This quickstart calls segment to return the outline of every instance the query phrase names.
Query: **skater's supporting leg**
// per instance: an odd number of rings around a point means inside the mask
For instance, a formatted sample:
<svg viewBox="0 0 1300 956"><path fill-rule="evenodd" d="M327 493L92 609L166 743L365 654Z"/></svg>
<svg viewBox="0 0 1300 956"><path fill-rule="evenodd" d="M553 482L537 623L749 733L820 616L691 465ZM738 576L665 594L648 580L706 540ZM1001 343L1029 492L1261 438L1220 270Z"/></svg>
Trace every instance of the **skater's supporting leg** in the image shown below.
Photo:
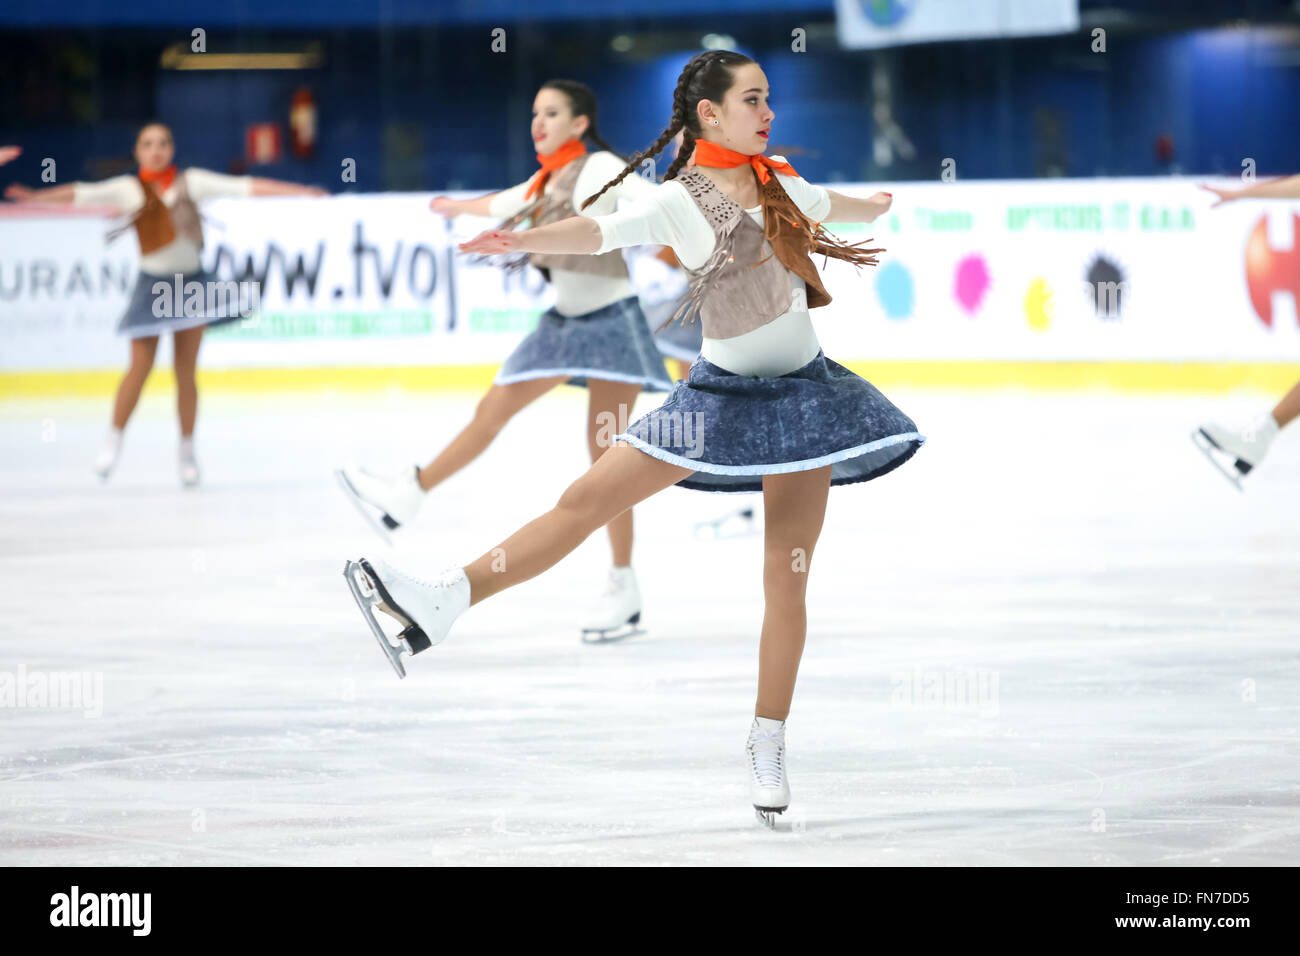
<svg viewBox="0 0 1300 956"><path fill-rule="evenodd" d="M419 482L422 489L428 491L463 468L486 449L509 420L526 406L556 386L568 380L568 375L523 381L508 385L493 385L479 402L472 420L433 461L419 471Z"/></svg>
<svg viewBox="0 0 1300 956"><path fill-rule="evenodd" d="M540 574L573 550L593 532L644 499L692 474L693 470L663 462L639 451L624 442L618 442L598 459L587 472L566 489L553 509L526 525L503 542L463 568L470 583L472 604Z"/></svg>
<svg viewBox="0 0 1300 956"><path fill-rule="evenodd" d="M153 366L158 343L158 336L131 338L130 365L121 382L116 396L113 414L113 428L120 430L124 429L138 401L140 394Z"/></svg>
<svg viewBox="0 0 1300 956"><path fill-rule="evenodd" d="M622 430L623 423L629 420L631 409L641 389L641 385L588 379L589 392L588 443L593 464L608 448L613 436ZM628 567L631 562L633 538L633 511L629 509L610 521L607 527L615 567Z"/></svg>
<svg viewBox="0 0 1300 956"><path fill-rule="evenodd" d="M763 478L765 527L764 581L765 607L760 646L758 693L755 712L756 716L783 721L788 715L806 635L806 587L813 551L822 527L830 483L831 467L784 475L768 475Z"/></svg>
<svg viewBox="0 0 1300 956"><path fill-rule="evenodd" d="M1272 412L1273 417L1280 428L1285 427L1300 414L1300 382L1296 383L1277 405Z"/></svg>
<svg viewBox="0 0 1300 956"><path fill-rule="evenodd" d="M199 350L205 327L198 327L175 332L173 338L173 359L177 388L178 412L182 437L192 436L195 427L198 397L196 379L196 373Z"/></svg>

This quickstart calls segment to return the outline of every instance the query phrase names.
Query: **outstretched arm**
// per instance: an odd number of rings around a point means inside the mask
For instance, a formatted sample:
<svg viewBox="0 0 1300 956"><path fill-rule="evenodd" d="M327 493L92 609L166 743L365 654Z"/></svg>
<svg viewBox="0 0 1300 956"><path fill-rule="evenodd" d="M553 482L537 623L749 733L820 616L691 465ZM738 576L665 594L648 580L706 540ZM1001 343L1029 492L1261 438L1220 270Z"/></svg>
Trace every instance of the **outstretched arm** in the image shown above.
<svg viewBox="0 0 1300 956"><path fill-rule="evenodd" d="M494 197L501 193L497 192L470 199L459 200L443 196L435 197L430 204L431 210L449 219L461 215L475 215L487 217L492 215L490 206Z"/></svg>
<svg viewBox="0 0 1300 956"><path fill-rule="evenodd" d="M1300 175L1277 179L1236 190L1215 188L1204 183L1200 184L1201 188L1216 195L1218 199L1211 208L1226 202L1240 199L1263 198L1300 198Z"/></svg>
<svg viewBox="0 0 1300 956"><path fill-rule="evenodd" d="M16 202L72 203L75 199L75 185L71 183L40 189L33 189L16 183L7 186L4 193L6 198Z"/></svg>
<svg viewBox="0 0 1300 956"><path fill-rule="evenodd" d="M251 177L251 196L257 197L274 196L322 196L329 195L327 191L319 187L303 185L291 182L261 177Z"/></svg>
<svg viewBox="0 0 1300 956"><path fill-rule="evenodd" d="M831 202L830 212L825 218L825 222L870 223L888 211L892 203L892 193L878 192L869 198L856 198L843 195L832 190L826 190Z"/></svg>
<svg viewBox="0 0 1300 956"><path fill-rule="evenodd" d="M594 254L600 249L603 239L602 232L596 220L582 216L574 216L545 226L518 231L487 230L465 243L459 245L461 251L493 255L517 252L565 254Z"/></svg>

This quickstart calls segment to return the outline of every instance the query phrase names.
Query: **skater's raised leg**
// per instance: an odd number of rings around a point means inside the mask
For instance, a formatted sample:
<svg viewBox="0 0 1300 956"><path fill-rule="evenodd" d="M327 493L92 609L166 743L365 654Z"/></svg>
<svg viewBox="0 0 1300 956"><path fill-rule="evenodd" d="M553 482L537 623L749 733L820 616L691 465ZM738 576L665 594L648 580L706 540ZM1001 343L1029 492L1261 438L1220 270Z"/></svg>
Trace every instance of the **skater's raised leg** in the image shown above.
<svg viewBox="0 0 1300 956"><path fill-rule="evenodd" d="M389 538L389 532L413 521L417 515L427 492L466 466L487 448L510 419L530 403L566 380L568 376L556 376L504 385L494 384L479 401L472 419L433 461L422 468L412 465L395 476L377 475L355 465L346 466L335 473L341 486L354 505L382 536Z"/></svg>
<svg viewBox="0 0 1300 956"><path fill-rule="evenodd" d="M463 468L486 449L509 420L526 406L556 386L568 380L568 376L556 376L504 385L494 384L480 400L471 420L433 461L422 468L411 466L396 476L376 475L352 464L335 472L345 493L366 519L387 539L390 532L414 520L423 502L425 493Z"/></svg>
<svg viewBox="0 0 1300 956"><path fill-rule="evenodd" d="M1226 425L1213 421L1202 424L1192 434L1192 439L1211 462L1241 491L1242 482L1263 460L1280 430L1300 415L1300 383L1296 383L1271 411L1260 414L1256 419L1245 424Z"/></svg>
<svg viewBox="0 0 1300 956"><path fill-rule="evenodd" d="M573 550L591 534L639 502L692 474L693 470L658 460L623 442L618 442L598 459L587 472L568 487L552 509L528 524L463 569L471 585L471 604L475 604L499 592L540 574Z"/></svg>
<svg viewBox="0 0 1300 956"><path fill-rule="evenodd" d="M522 381L507 385L494 384L478 403L473 418L437 457L419 471L419 486L424 491L430 490L465 467L487 448L507 423L526 406L567 380L567 375Z"/></svg>
<svg viewBox="0 0 1300 956"><path fill-rule="evenodd" d="M640 501L693 473L688 469L662 462L620 442L600 457L584 475L567 487L554 508L531 522L465 568L450 568L429 581L378 560L362 558L345 563L344 575L371 628L399 676L406 676L400 658L403 654L416 653L442 641L459 615L472 605L550 568L599 528ZM377 608L398 621L404 630L396 641L387 636L373 613Z"/></svg>
<svg viewBox="0 0 1300 956"><path fill-rule="evenodd" d="M1300 415L1300 382L1297 382L1292 388L1275 407L1271 413L1279 429L1283 428Z"/></svg>
<svg viewBox="0 0 1300 956"><path fill-rule="evenodd" d="M785 727L806 636L806 590L812 555L822 528L830 484L831 468L763 477L765 525L764 585L765 609L760 645L758 697L746 747L751 797L758 819L771 828L776 815L789 807L790 795L785 759Z"/></svg>

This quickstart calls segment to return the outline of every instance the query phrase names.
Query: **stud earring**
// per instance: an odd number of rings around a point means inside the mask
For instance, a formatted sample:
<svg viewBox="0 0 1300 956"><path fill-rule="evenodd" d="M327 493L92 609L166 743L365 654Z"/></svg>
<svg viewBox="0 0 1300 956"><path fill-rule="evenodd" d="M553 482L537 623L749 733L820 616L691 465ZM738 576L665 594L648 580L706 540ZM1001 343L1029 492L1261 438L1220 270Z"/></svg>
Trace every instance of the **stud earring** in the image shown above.
<svg viewBox="0 0 1300 956"><path fill-rule="evenodd" d="M714 127L715 126L718 126L720 122L715 119L713 122Z"/></svg>

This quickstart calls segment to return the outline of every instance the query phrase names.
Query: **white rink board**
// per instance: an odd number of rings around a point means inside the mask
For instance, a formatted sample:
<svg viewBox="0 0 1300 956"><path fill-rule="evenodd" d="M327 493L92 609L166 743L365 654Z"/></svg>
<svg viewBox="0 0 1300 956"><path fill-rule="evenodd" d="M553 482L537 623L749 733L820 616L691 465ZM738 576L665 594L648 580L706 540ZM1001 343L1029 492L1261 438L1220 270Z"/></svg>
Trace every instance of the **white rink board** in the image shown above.
<svg viewBox="0 0 1300 956"><path fill-rule="evenodd" d="M844 361L871 359L1173 361L1282 363L1300 360L1296 298L1300 291L1299 203L1251 202L1210 209L1212 199L1189 178L833 185L845 193L894 192L895 208L873 226L838 229L851 241L871 237L886 249L877 268L858 273L833 260L824 272L834 303L813 313L826 354ZM427 193L214 201L203 208L209 221L204 263L226 278L251 275L263 292L263 317L252 327L214 330L204 343L204 367L432 365L497 362L511 351L552 295L533 269L512 277L493 267L468 263L453 247L493 221L463 216L450 224L428 210ZM107 219L26 219L0 216L0 371L118 367L123 347L112 335L138 255L131 234L104 248ZM1102 283L1101 308L1084 293L1089 278ZM299 276L291 288L284 279L285 264ZM639 280L639 293L653 296L657 291Z"/></svg>

